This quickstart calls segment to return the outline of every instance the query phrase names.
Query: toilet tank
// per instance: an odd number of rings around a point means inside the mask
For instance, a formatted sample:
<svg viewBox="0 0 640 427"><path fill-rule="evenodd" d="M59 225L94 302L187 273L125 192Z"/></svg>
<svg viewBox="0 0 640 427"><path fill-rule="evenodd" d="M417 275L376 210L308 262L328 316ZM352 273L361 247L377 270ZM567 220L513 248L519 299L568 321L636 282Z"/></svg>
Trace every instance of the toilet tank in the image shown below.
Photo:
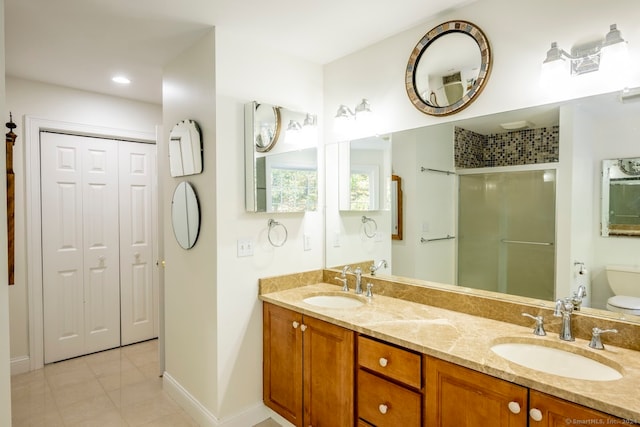
<svg viewBox="0 0 640 427"><path fill-rule="evenodd" d="M612 290L616 295L620 295L636 297L640 297L640 267L616 265L606 266L606 272L608 283Z"/></svg>

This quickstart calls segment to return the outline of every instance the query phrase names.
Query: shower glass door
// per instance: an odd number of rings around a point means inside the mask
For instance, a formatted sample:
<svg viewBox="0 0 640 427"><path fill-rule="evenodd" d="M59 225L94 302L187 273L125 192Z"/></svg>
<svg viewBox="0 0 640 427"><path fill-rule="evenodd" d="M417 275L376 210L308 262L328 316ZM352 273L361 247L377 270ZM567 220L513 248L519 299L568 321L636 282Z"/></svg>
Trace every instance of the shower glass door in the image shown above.
<svg viewBox="0 0 640 427"><path fill-rule="evenodd" d="M555 259L555 170L525 171L459 175L458 234L458 285L463 286L547 300L554 299Z"/></svg>

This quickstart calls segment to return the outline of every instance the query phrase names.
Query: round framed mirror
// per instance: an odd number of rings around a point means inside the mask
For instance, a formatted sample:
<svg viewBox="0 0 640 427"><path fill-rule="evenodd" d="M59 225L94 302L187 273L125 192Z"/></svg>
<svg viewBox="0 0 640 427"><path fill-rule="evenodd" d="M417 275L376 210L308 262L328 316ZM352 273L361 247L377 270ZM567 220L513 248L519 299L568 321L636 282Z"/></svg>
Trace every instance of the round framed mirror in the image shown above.
<svg viewBox="0 0 640 427"><path fill-rule="evenodd" d="M178 184L174 192L172 202L172 224L175 237L179 245L185 249L190 249L195 245L199 232L200 216L198 199L192 185L183 181Z"/></svg>
<svg viewBox="0 0 640 427"><path fill-rule="evenodd" d="M464 109L480 94L487 82L492 66L491 50L486 36L476 25L466 21L448 21L432 29L423 36L411 53L405 75L405 83L408 96L415 107L426 114L437 116L449 115Z"/></svg>
<svg viewBox="0 0 640 427"><path fill-rule="evenodd" d="M281 130L281 117L279 107L277 107L265 104L257 104L255 110L254 123L255 147L257 152L267 152L273 148L277 141Z"/></svg>

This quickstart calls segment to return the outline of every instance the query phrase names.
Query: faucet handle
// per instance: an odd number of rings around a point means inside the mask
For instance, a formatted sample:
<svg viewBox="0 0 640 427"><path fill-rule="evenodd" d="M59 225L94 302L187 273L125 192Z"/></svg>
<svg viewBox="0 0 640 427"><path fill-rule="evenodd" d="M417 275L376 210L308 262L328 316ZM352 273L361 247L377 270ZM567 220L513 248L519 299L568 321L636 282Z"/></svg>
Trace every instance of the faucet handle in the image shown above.
<svg viewBox="0 0 640 427"><path fill-rule="evenodd" d="M604 345L602 343L600 335L603 333L618 333L618 329L608 329L604 330L597 327L592 328L592 337L588 347L601 350L604 349Z"/></svg>
<svg viewBox="0 0 640 427"><path fill-rule="evenodd" d="M342 291L346 292L350 291L349 290L346 277L334 277L334 279L342 283Z"/></svg>
<svg viewBox="0 0 640 427"><path fill-rule="evenodd" d="M541 316L534 316L528 313L522 313L522 316L528 317L535 320L536 321L536 325L533 331L534 334L538 336L545 336L546 332L544 328L544 318Z"/></svg>
<svg viewBox="0 0 640 427"><path fill-rule="evenodd" d="M366 288L366 292L365 296L368 298L372 298L373 297L372 290L373 284L371 283L367 283Z"/></svg>

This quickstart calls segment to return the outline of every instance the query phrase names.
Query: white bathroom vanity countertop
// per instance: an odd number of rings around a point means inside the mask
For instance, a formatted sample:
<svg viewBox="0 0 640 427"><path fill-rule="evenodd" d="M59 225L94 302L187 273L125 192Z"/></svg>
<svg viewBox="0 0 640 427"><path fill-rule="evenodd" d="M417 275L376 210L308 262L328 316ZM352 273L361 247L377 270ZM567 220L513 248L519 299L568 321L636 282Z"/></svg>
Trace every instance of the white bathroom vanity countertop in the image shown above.
<svg viewBox="0 0 640 427"><path fill-rule="evenodd" d="M435 357L616 416L640 424L640 352L607 344L604 336L605 350L596 350L588 347L588 341L577 339L573 342L560 341L556 332L541 337L533 335L531 328L462 313L396 298L376 295L369 301L363 297L364 304L356 308L324 308L305 303L304 299L313 295L343 294L339 286L326 283L319 283L261 294L261 300L379 339L431 356ZM609 381L591 381L562 377L545 373L513 363L499 356L490 349L493 345L502 342L516 342L537 343L566 350L596 360L617 370L623 374L621 379Z"/></svg>

